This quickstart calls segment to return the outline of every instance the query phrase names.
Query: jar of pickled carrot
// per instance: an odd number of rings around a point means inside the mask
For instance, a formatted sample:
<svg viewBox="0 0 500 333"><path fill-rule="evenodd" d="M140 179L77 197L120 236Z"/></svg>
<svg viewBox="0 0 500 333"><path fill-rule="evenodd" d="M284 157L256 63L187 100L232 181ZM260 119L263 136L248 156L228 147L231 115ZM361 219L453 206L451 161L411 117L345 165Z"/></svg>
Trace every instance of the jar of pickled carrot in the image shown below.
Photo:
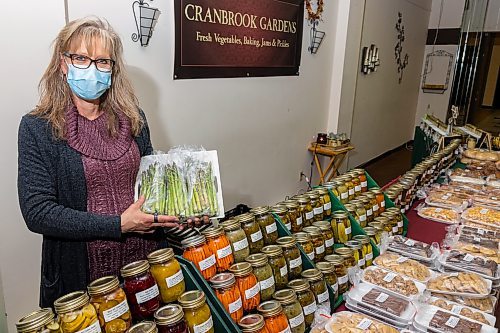
<svg viewBox="0 0 500 333"><path fill-rule="evenodd" d="M212 227L214 226L208 228L201 233L207 238L207 243L211 251L215 254L216 262L217 272L220 273L227 271L232 264L234 264L234 258L230 242L229 241L225 234L222 226Z"/></svg>
<svg viewBox="0 0 500 333"><path fill-rule="evenodd" d="M256 310L264 317L265 321L265 326L269 332L286 333L291 333L291 331L288 320L286 316L283 311L281 304L275 300L271 300L260 304Z"/></svg>
<svg viewBox="0 0 500 333"><path fill-rule="evenodd" d="M242 297L239 289L236 284L235 276L231 273L221 273L214 276L210 281L212 287L215 291L216 296L230 315L233 320L237 323L243 316Z"/></svg>
<svg viewBox="0 0 500 333"><path fill-rule="evenodd" d="M236 280L236 284L241 293L243 309L246 313L252 312L256 309L260 302L260 286L258 282L257 278L253 273L252 266L247 262L244 262L235 264L230 267L229 271L234 274Z"/></svg>
<svg viewBox="0 0 500 333"><path fill-rule="evenodd" d="M216 259L215 255L210 248L206 241L205 236L201 235L197 235L188 238L181 241L181 244L184 250L183 255L184 258L194 263L205 279L208 280L212 278L216 274L217 270L216 265Z"/></svg>

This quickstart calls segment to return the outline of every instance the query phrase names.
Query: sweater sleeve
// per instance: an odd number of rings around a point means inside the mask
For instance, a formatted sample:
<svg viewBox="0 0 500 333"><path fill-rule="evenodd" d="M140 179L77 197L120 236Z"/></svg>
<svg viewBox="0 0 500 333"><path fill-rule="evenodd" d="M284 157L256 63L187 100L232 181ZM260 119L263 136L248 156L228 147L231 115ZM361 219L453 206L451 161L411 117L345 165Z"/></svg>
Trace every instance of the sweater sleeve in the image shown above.
<svg viewBox="0 0 500 333"><path fill-rule="evenodd" d="M50 157L44 156L41 146L51 140L43 140L44 131L37 127L34 118L24 116L21 122L18 135L18 193L21 212L29 230L43 235L65 239L83 240L101 238L121 238L121 221L120 216L104 216L68 208L58 203L57 196L56 179L50 174L55 172L48 163Z"/></svg>

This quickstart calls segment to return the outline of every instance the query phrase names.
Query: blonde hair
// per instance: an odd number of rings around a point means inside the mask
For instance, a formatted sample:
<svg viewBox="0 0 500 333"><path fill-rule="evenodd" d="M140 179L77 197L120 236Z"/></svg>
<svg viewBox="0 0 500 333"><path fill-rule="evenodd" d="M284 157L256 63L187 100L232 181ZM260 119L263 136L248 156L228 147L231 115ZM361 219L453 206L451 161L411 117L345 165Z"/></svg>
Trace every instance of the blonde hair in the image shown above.
<svg viewBox="0 0 500 333"><path fill-rule="evenodd" d="M108 128L110 135L116 135L118 128L118 116L117 112L121 112L130 120L132 135L137 136L140 132L144 122L139 112L138 101L131 84L125 72L124 63L122 58L123 48L120 38L107 21L93 17L88 17L69 22L60 32L54 41L52 58L39 84L40 99L38 104L31 114L47 119L51 125L55 137L59 139L65 139L66 129L65 112L72 103L72 94L61 69L61 56L64 52L68 52L72 46L79 42L85 43L87 50L92 51L96 42L101 42L115 62L112 73L112 81L110 89L100 98L100 109L108 114L109 121Z"/></svg>

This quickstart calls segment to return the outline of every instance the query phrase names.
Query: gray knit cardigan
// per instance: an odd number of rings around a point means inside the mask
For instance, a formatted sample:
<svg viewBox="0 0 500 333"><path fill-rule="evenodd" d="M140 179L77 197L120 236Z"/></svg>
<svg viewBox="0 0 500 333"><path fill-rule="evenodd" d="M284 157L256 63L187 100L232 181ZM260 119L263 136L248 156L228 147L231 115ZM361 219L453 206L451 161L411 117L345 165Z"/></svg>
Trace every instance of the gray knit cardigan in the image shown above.
<svg viewBox="0 0 500 333"><path fill-rule="evenodd" d="M88 259L86 241L94 239L119 239L121 235L121 227L120 216L102 216L86 212L87 206L87 191L82 159L80 153L70 147L66 141L55 139L50 125L46 120L30 115L25 115L21 120L18 136L18 193L21 212L29 230L43 235L41 271L40 307L52 307L55 299L67 293L78 290L85 290L89 282ZM149 129L146 120L140 135L135 138L141 156L152 154Z"/></svg>

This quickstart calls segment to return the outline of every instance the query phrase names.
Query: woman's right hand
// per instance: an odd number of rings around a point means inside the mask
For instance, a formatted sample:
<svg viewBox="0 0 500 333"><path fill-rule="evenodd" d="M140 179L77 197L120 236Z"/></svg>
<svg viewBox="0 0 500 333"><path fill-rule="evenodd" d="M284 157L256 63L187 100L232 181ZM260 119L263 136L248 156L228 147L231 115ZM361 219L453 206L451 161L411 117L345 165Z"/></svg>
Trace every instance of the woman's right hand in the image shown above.
<svg viewBox="0 0 500 333"><path fill-rule="evenodd" d="M158 222L154 222L154 215L145 213L140 210L145 200L145 199L142 195L138 200L129 206L121 215L121 227L122 233L136 232L141 233L147 233L154 232L155 228L160 227L175 227L182 228L182 226L176 222L179 222L178 218L174 216L158 215Z"/></svg>

